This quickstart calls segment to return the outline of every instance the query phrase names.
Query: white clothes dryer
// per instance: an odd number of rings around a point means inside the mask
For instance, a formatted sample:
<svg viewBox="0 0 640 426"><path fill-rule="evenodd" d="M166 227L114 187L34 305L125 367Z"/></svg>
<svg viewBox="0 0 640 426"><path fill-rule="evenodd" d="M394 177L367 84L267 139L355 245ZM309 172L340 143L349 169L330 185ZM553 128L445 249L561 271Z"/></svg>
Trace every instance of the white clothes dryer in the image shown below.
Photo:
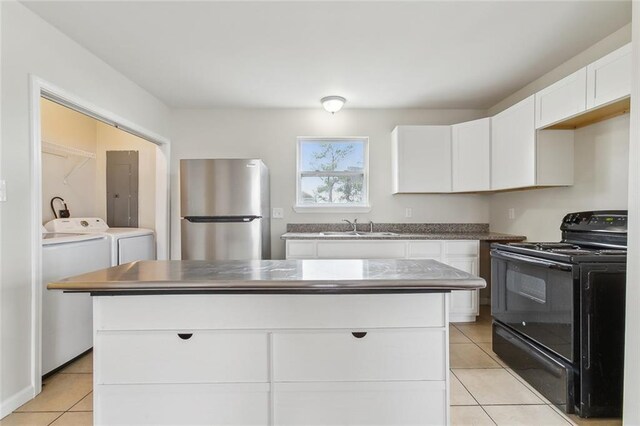
<svg viewBox="0 0 640 426"><path fill-rule="evenodd" d="M139 260L156 260L156 251L155 234L153 230L142 228L110 228L102 218L62 218L60 219L55 219L45 224L45 228L51 232L64 233L79 233L102 234L107 236L111 242L111 266L115 266Z"/></svg>

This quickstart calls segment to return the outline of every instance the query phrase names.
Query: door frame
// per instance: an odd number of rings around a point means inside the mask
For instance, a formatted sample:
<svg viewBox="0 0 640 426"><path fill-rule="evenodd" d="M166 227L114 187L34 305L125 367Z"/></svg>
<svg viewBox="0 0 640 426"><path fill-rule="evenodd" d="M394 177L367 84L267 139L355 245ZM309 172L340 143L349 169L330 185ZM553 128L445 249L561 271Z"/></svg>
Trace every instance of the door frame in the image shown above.
<svg viewBox="0 0 640 426"><path fill-rule="evenodd" d="M41 114L40 101L42 97L52 100L64 106L132 134L157 145L159 154L157 157L164 157L165 173L161 174L156 170L157 187L156 199L164 200L165 209L156 216L156 236L158 247L158 259L169 259L170 252L170 140L130 121L108 110L91 103L35 75L30 75L30 130L31 204L31 296L31 367L32 375L31 380L34 391L34 396L40 393L42 388L41 346L42 334L41 326L42 288L42 238L41 234L42 220L42 153Z"/></svg>

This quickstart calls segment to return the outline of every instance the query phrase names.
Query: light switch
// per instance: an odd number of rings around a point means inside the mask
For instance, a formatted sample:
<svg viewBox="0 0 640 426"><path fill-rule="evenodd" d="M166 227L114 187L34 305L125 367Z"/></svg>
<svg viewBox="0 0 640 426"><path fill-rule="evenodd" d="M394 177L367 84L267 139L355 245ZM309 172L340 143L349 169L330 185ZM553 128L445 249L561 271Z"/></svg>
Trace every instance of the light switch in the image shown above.
<svg viewBox="0 0 640 426"><path fill-rule="evenodd" d="M513 208L509 208L508 211L508 219L512 220L515 219L515 209Z"/></svg>
<svg viewBox="0 0 640 426"><path fill-rule="evenodd" d="M272 213L272 218L275 219L283 219L284 215L283 208L273 208Z"/></svg>
<svg viewBox="0 0 640 426"><path fill-rule="evenodd" d="M412 216L412 208L406 208L405 211L405 218L411 218Z"/></svg>
<svg viewBox="0 0 640 426"><path fill-rule="evenodd" d="M4 180L0 180L0 202L6 202L7 200L6 185L6 181Z"/></svg>

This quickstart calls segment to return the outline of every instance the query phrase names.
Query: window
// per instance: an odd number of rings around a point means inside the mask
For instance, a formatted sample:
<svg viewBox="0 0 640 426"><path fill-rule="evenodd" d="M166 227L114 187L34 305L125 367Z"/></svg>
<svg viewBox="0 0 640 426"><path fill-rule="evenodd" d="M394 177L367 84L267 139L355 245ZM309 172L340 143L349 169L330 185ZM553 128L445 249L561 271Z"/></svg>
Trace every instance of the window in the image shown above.
<svg viewBox="0 0 640 426"><path fill-rule="evenodd" d="M316 211L320 208L335 209L343 208L350 211L368 211L369 204L368 195L368 138L358 137L336 138L320 138L302 137L298 139L297 178L297 211L303 211L307 209Z"/></svg>

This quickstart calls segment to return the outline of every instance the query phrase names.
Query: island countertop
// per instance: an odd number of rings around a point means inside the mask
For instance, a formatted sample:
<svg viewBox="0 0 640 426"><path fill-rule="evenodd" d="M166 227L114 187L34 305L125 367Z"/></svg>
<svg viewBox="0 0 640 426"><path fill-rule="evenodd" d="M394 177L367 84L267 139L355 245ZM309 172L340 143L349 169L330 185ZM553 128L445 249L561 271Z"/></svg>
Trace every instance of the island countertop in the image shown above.
<svg viewBox="0 0 640 426"><path fill-rule="evenodd" d="M72 292L89 292L93 294L188 293L336 293L419 292L482 289L487 285L483 279L430 259L384 259L338 260L304 259L300 260L203 261L139 261L49 283L48 290L62 290Z"/></svg>

